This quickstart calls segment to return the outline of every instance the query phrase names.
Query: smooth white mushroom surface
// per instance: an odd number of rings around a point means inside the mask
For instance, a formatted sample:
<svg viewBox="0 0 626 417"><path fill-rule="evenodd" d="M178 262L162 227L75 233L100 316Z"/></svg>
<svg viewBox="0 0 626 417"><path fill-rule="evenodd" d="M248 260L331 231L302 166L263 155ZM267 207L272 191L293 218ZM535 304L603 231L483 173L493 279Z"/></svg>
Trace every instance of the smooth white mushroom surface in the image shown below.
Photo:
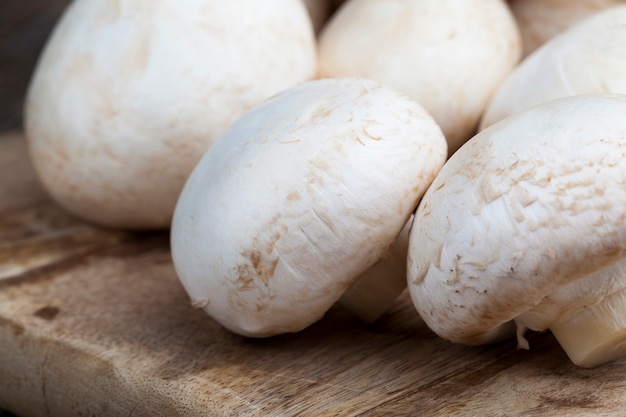
<svg viewBox="0 0 626 417"><path fill-rule="evenodd" d="M420 315L435 332L451 341L469 344L488 343L508 333L511 320L517 325L520 345L525 346L524 329L552 330L574 363L583 366L594 366L626 355L626 274L626 136L626 95L581 95L548 102L506 119L479 133L448 160L421 201L416 213L409 241L408 276L410 294Z"/></svg>
<svg viewBox="0 0 626 417"><path fill-rule="evenodd" d="M316 71L316 45L310 19L302 2L291 0L264 2L253 0L152 0L121 1L75 0L65 13L46 46L30 85L25 107L25 128L34 167L46 190L68 210L88 220L112 227L133 228L169 228L174 205L186 178L205 151L243 113L275 93L314 76Z"/></svg>
<svg viewBox="0 0 626 417"><path fill-rule="evenodd" d="M447 139L451 154L475 132L480 117L489 99L499 84L518 62L521 52L521 41L516 24L506 3L501 0L466 0L462 1L440 0L349 0L337 11L321 32L319 39L319 77L353 76L373 79L407 94L429 111L441 127Z"/></svg>
<svg viewBox="0 0 626 417"><path fill-rule="evenodd" d="M626 0L510 0L509 4L519 27L522 38L523 57L527 56L554 36L570 27L582 19L602 10L616 5L625 4Z"/></svg>
<svg viewBox="0 0 626 417"><path fill-rule="evenodd" d="M426 189L446 159L447 149L443 134L430 115L409 98L369 80L345 79L326 79L302 84L276 96L240 118L205 155L188 179L176 207L171 234L172 253L176 270L194 305L200 307L225 327L242 335L260 337L301 330L319 319L363 273L387 253Z"/></svg>
<svg viewBox="0 0 626 417"><path fill-rule="evenodd" d="M540 103L554 99L579 94L614 93L626 93L626 14L626 5L609 8L581 21L566 31L554 37L520 64L502 83L486 108L481 124L482 129L506 117Z"/></svg>

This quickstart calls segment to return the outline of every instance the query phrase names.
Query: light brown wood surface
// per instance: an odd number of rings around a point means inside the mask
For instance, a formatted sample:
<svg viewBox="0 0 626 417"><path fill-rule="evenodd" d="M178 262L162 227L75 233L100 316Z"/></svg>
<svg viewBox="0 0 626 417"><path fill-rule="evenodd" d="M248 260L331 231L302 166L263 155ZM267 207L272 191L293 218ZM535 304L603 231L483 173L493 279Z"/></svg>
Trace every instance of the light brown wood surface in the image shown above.
<svg viewBox="0 0 626 417"><path fill-rule="evenodd" d="M515 341L479 348L459 346L438 339L417 316L406 295L378 322L367 327L336 306L319 322L301 333L254 341L228 333L202 312L192 309L176 277L169 254L167 233L128 233L104 230L78 221L44 196L30 167L22 138L16 134L0 139L0 406L21 416L509 416L513 415L626 416L626 362L614 363L590 370L573 366L549 333L530 335L531 351L517 350Z"/></svg>

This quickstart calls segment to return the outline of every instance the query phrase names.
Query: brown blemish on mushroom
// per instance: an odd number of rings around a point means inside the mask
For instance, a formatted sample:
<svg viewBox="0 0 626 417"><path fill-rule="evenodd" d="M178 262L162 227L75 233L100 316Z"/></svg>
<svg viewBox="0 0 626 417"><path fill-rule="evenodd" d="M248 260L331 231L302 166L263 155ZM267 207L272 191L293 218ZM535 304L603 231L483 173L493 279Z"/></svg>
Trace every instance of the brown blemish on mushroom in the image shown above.
<svg viewBox="0 0 626 417"><path fill-rule="evenodd" d="M451 279L444 281L448 285L455 285L459 283L462 275L463 271L460 265L460 258L461 258L458 254L454 261L454 265L453 269L454 275Z"/></svg>
<svg viewBox="0 0 626 417"><path fill-rule="evenodd" d="M441 264L443 257L443 245L440 245L438 248L434 257L436 263L434 265L437 269L441 269Z"/></svg>
<svg viewBox="0 0 626 417"><path fill-rule="evenodd" d="M297 191L293 191L287 195L287 200L290 201L297 201L301 199L301 194Z"/></svg>
<svg viewBox="0 0 626 417"><path fill-rule="evenodd" d="M238 291L245 291L249 290L254 289L254 276L253 269L247 264L237 265L237 271L238 277L235 282L235 286Z"/></svg>
<svg viewBox="0 0 626 417"><path fill-rule="evenodd" d="M330 104L328 106L316 108L309 116L309 120L313 123L313 122L317 123L333 114L334 111Z"/></svg>
<svg viewBox="0 0 626 417"><path fill-rule="evenodd" d="M495 179L492 177L484 176L480 182L479 191L481 197L484 203L482 204L486 205L492 202L501 197L501 193L494 187L494 183Z"/></svg>
<svg viewBox="0 0 626 417"><path fill-rule="evenodd" d="M250 260L250 261L257 277L259 277L266 286L268 286L270 280L273 276L278 262L278 258L271 259L267 259L267 257L256 251L248 252L242 255Z"/></svg>
<svg viewBox="0 0 626 417"><path fill-rule="evenodd" d="M353 134L355 139L362 145L365 146L365 144L361 139L356 131L352 128L350 128Z"/></svg>
<svg viewBox="0 0 626 417"><path fill-rule="evenodd" d="M362 129L362 130L365 135L371 139L377 141L381 140L383 138L380 136L372 133L367 129L371 127L371 123L367 125Z"/></svg>
<svg viewBox="0 0 626 417"><path fill-rule="evenodd" d="M272 236L270 241L266 246L266 253L269 254L273 252L275 248L276 244L281 237L281 233L279 232L275 232ZM287 227L283 226L282 231L284 234L287 230Z"/></svg>
<svg viewBox="0 0 626 417"><path fill-rule="evenodd" d="M229 305L233 307L234 310L245 310L247 307L247 303L243 296L242 298L241 292L237 291L230 291L227 296L228 302Z"/></svg>
<svg viewBox="0 0 626 417"><path fill-rule="evenodd" d="M271 259L257 251L243 252L242 255L247 261L247 263L238 265L237 268L237 272L238 276L235 282L237 290L251 290L258 287L257 280L261 281L265 287L269 286L270 281L273 276L278 263L278 257Z"/></svg>
<svg viewBox="0 0 626 417"><path fill-rule="evenodd" d="M285 225L280 224L281 216L276 214L268 223L267 227L263 230L274 230L274 232L267 232L269 238L261 236L256 236L252 241L252 249L242 252L241 255L244 261L236 267L236 274L235 287L237 291L246 291L260 289L259 281L263 283L265 293L269 287L272 276L273 277L279 261L279 255L276 250L276 244L287 230Z"/></svg>

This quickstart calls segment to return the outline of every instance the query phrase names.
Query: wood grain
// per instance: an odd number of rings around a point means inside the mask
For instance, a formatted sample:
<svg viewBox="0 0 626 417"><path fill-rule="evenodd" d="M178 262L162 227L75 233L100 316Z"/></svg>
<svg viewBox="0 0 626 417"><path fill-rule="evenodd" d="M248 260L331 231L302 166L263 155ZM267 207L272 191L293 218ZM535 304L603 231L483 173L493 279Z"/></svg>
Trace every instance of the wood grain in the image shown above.
<svg viewBox="0 0 626 417"><path fill-rule="evenodd" d="M22 416L499 416L523 415L626 416L626 362L617 362L591 370L573 367L549 333L530 335L531 351L517 350L514 340L490 347L473 348L454 345L435 337L417 316L405 293L392 310L376 323L367 327L336 306L320 321L301 333L260 340L245 339L224 330L201 311L192 309L176 277L170 258L167 234L135 234L98 229L74 218L44 196L29 166L21 137L17 135L0 141L0 287L0 407Z"/></svg>

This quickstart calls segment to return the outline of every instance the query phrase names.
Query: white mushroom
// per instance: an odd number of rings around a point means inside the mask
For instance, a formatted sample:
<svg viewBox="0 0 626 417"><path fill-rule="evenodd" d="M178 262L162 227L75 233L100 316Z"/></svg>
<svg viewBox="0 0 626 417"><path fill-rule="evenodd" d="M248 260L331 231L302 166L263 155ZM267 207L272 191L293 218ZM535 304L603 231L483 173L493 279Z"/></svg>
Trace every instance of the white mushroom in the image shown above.
<svg viewBox="0 0 626 417"><path fill-rule="evenodd" d="M108 226L130 228L168 228L178 195L186 178L202 155L230 124L246 111L277 92L314 76L316 71L315 40L310 21L302 2L292 0L274 0L268 3L255 0L147 0L121 1L78 0L71 4L48 43L32 80L25 109L26 132L34 166L44 186L57 201L77 215Z"/></svg>
<svg viewBox="0 0 626 417"><path fill-rule="evenodd" d="M364 272L378 261L390 248L426 189L445 160L447 150L443 134L432 118L415 102L372 81L351 79L326 79L303 84L284 92L243 116L225 134L204 156L189 178L180 197L173 219L171 245L176 270L194 305L201 307L223 326L242 335L260 337L301 330L319 319Z"/></svg>
<svg viewBox="0 0 626 417"><path fill-rule="evenodd" d="M482 129L508 116L537 104L554 99L579 94L616 93L626 93L626 5L613 7L583 20L564 32L554 37L519 65L500 86L485 111L481 124Z"/></svg>
<svg viewBox="0 0 626 417"><path fill-rule="evenodd" d="M500 122L475 136L445 164L417 209L409 243L408 274L410 294L419 313L434 331L448 340L469 344L487 343L508 334L511 320L517 325L520 347L528 346L522 335L526 328L537 331L551 329L573 362L581 366L594 366L626 355L626 173L626 96L595 96L581 95L545 103Z"/></svg>
<svg viewBox="0 0 626 417"><path fill-rule="evenodd" d="M524 58L554 36L570 27L582 19L601 10L617 5L626 3L624 0L510 0L509 4L518 24L522 38L523 54Z"/></svg>
<svg viewBox="0 0 626 417"><path fill-rule="evenodd" d="M447 139L450 153L454 151L475 132L480 117L489 99L501 81L514 68L521 54L521 43L516 24L506 4L500 0L435 1L431 0L352 0L345 3L335 14L323 29L319 39L319 77L353 76L374 79L409 95L431 113L442 129Z"/></svg>

